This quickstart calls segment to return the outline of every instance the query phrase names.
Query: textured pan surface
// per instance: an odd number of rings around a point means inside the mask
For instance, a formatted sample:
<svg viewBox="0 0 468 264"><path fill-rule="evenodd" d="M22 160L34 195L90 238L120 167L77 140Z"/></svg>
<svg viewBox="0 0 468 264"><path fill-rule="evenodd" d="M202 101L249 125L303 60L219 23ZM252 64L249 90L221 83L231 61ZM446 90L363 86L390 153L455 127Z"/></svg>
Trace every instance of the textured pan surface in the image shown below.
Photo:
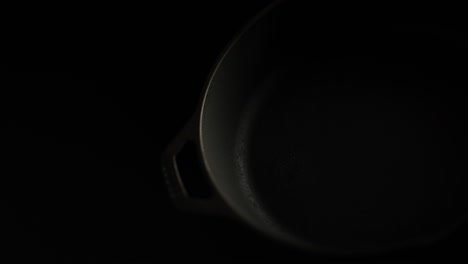
<svg viewBox="0 0 468 264"><path fill-rule="evenodd" d="M243 173L249 183L249 191L256 193L259 204L274 222L299 236L304 237L321 245L344 248L398 245L403 242L427 237L452 227L466 215L466 193L465 136L461 121L451 109L452 98L434 90L440 89L420 80L414 83L389 84L389 80L362 80L353 73L339 81L328 79L327 74L305 69L295 69L290 71L279 71L272 74L245 111L242 131L238 136L243 148ZM349 65L327 65L323 70L335 71L338 76L356 66L354 61ZM361 68L368 73L382 69Z"/></svg>

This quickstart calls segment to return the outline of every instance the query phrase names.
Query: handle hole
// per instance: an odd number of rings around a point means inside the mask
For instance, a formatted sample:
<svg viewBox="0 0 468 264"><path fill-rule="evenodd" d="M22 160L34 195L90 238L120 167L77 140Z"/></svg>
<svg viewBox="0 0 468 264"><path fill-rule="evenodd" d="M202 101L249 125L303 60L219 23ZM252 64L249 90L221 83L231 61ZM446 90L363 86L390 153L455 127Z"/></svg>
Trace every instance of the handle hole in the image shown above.
<svg viewBox="0 0 468 264"><path fill-rule="evenodd" d="M192 142L187 142L182 148L179 152L176 158L176 162L180 176L182 180L184 186L189 196L196 198L206 199L211 198L213 194L211 186L207 177L203 170L200 155L197 146Z"/></svg>

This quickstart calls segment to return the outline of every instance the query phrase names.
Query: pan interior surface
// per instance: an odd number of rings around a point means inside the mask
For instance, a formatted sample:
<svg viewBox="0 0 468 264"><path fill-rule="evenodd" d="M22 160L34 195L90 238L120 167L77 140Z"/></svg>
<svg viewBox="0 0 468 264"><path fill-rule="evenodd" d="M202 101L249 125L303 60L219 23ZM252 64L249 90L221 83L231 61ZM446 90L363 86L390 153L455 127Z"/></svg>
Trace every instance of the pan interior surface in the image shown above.
<svg viewBox="0 0 468 264"><path fill-rule="evenodd" d="M244 177L250 192L255 194L258 203L271 221L299 237L326 247L352 250L379 247L397 247L402 244L424 242L451 229L466 216L466 169L463 155L464 133L456 114L450 111L449 99L439 93L432 95L427 91L407 91L423 84L389 84L388 80L353 80L353 76L339 81L319 77L316 69L298 69L275 72L264 82L245 109L238 136L241 170L239 177ZM330 66L338 71L345 65ZM430 89L429 84L424 84L420 89Z"/></svg>
<svg viewBox="0 0 468 264"><path fill-rule="evenodd" d="M250 193L254 193L258 203L271 221L298 237L328 248L337 248L350 251L397 247L427 242L448 232L465 219L467 211L466 150L466 118L463 114L465 92L457 87L456 70L446 65L453 65L443 52L443 44L422 34L409 45L402 45L404 38L411 38L404 33L395 33L394 46L386 42L364 38L363 41L379 44L381 49L387 48L386 54L377 51L376 47L366 49L351 43L344 52L328 52L326 58L308 49L306 44L290 47L291 43L305 43L298 40L284 44L281 49L286 54L249 97L241 118L237 137L241 178L245 178ZM434 49L430 58L424 57L425 52L414 48L427 40Z"/></svg>

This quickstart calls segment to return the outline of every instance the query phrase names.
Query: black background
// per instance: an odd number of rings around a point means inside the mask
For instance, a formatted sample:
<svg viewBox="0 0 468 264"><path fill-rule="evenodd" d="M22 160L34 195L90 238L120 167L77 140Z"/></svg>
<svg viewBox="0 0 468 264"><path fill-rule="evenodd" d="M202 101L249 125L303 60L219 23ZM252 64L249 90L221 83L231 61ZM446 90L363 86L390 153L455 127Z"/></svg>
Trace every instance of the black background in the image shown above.
<svg viewBox="0 0 468 264"><path fill-rule="evenodd" d="M6 246L1 247L1 257L10 263L32 261L42 261L50 263L155 263L159 261L224 261L296 259L307 257L310 261L330 260L326 257L310 255L281 247L240 224L227 219L180 213L172 205L162 179L159 165L161 152L190 116L197 103L200 91L214 62L227 43L246 21L266 5L268 0L244 1L160 1L131 6L112 4L105 6L57 6L23 7L5 24L2 38L7 46L3 48L0 66L0 94L2 109L2 170L0 184L1 240Z"/></svg>
<svg viewBox="0 0 468 264"><path fill-rule="evenodd" d="M113 4L108 6L30 6L21 8L5 23L3 39L7 46L2 51L1 69L2 136L1 219L0 239L5 243L0 255L8 263L34 261L53 263L154 263L168 257L167 261L212 261L266 256L268 248L261 251L254 249L270 243L243 226L225 219L179 213L169 199L160 171L160 153L188 119L194 109L208 73L220 52L245 22L270 1L258 1L177 1L129 6Z"/></svg>

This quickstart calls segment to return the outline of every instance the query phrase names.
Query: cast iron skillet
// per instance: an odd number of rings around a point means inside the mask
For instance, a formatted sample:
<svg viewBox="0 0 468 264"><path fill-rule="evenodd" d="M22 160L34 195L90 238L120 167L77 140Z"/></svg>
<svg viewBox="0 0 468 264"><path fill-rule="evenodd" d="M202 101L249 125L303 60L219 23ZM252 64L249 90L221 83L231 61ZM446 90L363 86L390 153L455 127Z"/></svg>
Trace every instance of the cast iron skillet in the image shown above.
<svg viewBox="0 0 468 264"><path fill-rule="evenodd" d="M265 234L299 248L316 252L349 255L366 255L430 245L463 231L467 213L467 152L465 104L466 100L466 37L437 24L424 22L413 23L396 19L380 19L310 8L304 1L277 1L265 9L235 38L222 55L210 76L200 104L193 117L164 153L163 167L170 190L177 205L184 210L211 212L239 218ZM194 144L212 189L210 196L193 197L184 185L177 160L178 153L190 144Z"/></svg>

